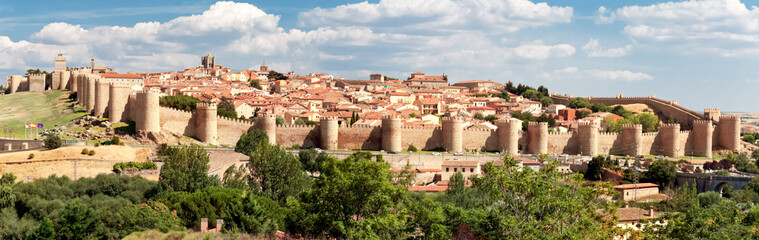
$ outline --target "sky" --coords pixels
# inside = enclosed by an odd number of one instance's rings
[[[67,57],[69,67],[88,66],[92,57],[98,66],[108,66],[120,72],[174,71],[200,65],[200,55],[216,55],[216,63],[238,70],[257,68],[264,60],[271,69],[299,74],[326,73],[351,79],[368,79],[370,73],[380,73],[403,80],[416,70],[431,75],[446,74],[451,82],[470,80],[512,81],[536,87],[543,84],[552,92],[577,96],[656,96],[698,111],[708,108],[719,108],[727,112],[759,112],[759,60],[759,1],[721,0],[653,1],[554,0],[545,2],[522,0],[392,0],[370,1],[298,0],[222,1],[190,0],[164,1],[147,0],[113,1],[56,0],[52,1],[0,1],[0,76],[23,74],[29,67],[52,71],[54,57],[61,52]]]

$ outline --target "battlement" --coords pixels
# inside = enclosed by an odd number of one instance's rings
[[[30,74],[28,75],[30,79],[31,78],[44,78],[47,76],[44,74],[41,73],[37,74]]]
[[[217,105],[214,103],[197,103],[196,105],[196,109],[200,110],[201,109],[210,110],[217,109]]]
[[[530,122],[529,121],[528,126],[548,126],[548,123],[546,122]]]
[[[444,117],[441,119],[445,122],[453,121],[456,122],[462,122],[464,121],[460,118],[455,116],[453,117]]]
[[[466,128],[468,129],[463,129],[464,132],[494,132],[497,130],[493,129],[489,129],[477,128]]]
[[[265,113],[261,113],[257,115],[259,119],[266,118],[272,118],[276,119],[277,116],[274,114]]]
[[[277,128],[288,129],[314,129],[318,127],[318,125],[314,125],[296,124],[284,124],[282,125],[277,125]]]
[[[676,128],[679,129],[680,127],[680,125],[676,123],[664,123],[659,126],[660,129],[672,129]]]
[[[418,130],[427,129],[435,129],[439,130],[443,128],[442,127],[438,125],[436,126],[401,126],[401,129],[410,129],[415,130],[420,129]]]
[[[598,126],[601,125],[597,123],[592,121],[579,121],[577,122],[578,126]]]
[[[693,123],[695,125],[701,125],[712,124],[711,120],[694,120]]]
[[[228,121],[236,123],[248,124],[252,124],[254,123],[248,120],[240,119],[234,119],[222,116],[218,116],[216,117],[220,120]]]
[[[640,124],[624,124],[620,127],[623,129],[641,129],[642,131],[642,125]]]
[[[173,108],[164,106],[160,106],[160,108],[172,110],[170,111],[173,111],[185,113],[192,114],[192,112],[183,110],[181,109]]]
[[[110,82],[110,87],[113,88],[130,88],[130,86],[126,84],[122,83]]]
[[[334,117],[321,117],[320,120],[323,121],[336,121],[340,118]]]
[[[575,134],[575,132],[567,132],[549,131],[548,134],[552,136],[571,136]]]
[[[401,116],[388,114],[388,115],[381,116],[384,121],[385,119],[392,120],[402,120],[403,118]]]
[[[348,124],[339,126],[339,128],[348,129],[368,129],[381,128],[378,126],[374,126],[363,124],[359,124],[347,125]]]
[[[724,115],[719,117],[720,121],[721,122],[726,120],[731,121],[739,121],[739,117],[737,116],[724,116]]]
[[[604,136],[617,136],[620,134],[617,132],[599,132],[599,135]]]
[[[705,113],[710,112],[720,112],[721,110],[717,108],[705,108],[704,111]]]
[[[646,132],[641,134],[644,136],[648,136],[652,137],[657,135],[659,133],[657,132]]]

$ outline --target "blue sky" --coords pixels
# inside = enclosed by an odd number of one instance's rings
[[[297,73],[324,72],[343,77],[366,79],[370,73],[378,72],[403,79],[416,70],[431,74],[447,74],[452,81],[483,79],[504,82],[509,80],[534,86],[545,85],[552,91],[579,96],[645,96],[652,95],[669,100],[677,100],[681,105],[700,111],[707,107],[721,108],[725,111],[759,112],[757,92],[759,88],[759,9],[756,1],[722,0],[664,1],[589,1],[467,0],[299,1],[294,0],[221,2],[211,1],[4,1],[0,2],[0,76],[22,74],[28,68],[52,69],[52,60],[58,52],[66,53],[70,66],[84,66],[94,57],[99,65],[107,65],[121,72],[179,70],[200,64],[200,55],[211,53],[217,56],[217,63],[239,70],[256,67],[265,59],[270,67],[281,72],[293,71]]]

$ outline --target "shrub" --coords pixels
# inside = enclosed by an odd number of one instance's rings
[[[418,150],[415,146],[411,145],[410,144],[407,150],[409,152],[417,152]]]
[[[85,155],[89,153],[89,150],[87,148],[83,148],[81,152],[81,154]]]
[[[114,145],[119,145],[121,141],[120,140],[118,136],[113,136],[110,141],[111,144]]]
[[[123,146],[126,144],[123,142],[119,142],[118,144],[119,146]]]
[[[46,148],[51,149],[59,148],[62,144],[62,140],[58,135],[54,134],[50,134],[49,136],[48,134],[44,141],[44,144]]]
[[[30,153],[28,157],[28,159],[32,159],[36,156],[32,153]]]
[[[88,153],[89,156],[92,156],[96,154],[94,150],[90,150]]]
[[[298,144],[293,144],[291,148],[292,149],[299,149],[302,147]]]
[[[95,145],[95,147],[99,147],[100,146],[100,142],[96,142]]]

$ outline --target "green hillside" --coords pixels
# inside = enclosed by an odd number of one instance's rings
[[[8,136],[16,138],[24,138],[24,123],[43,123],[45,129],[52,128],[58,125],[64,125],[71,126],[72,120],[87,114],[84,112],[77,112],[75,108],[76,101],[68,99],[70,91],[47,91],[43,92],[20,92],[12,94],[0,96],[0,137],[4,137]],[[10,133],[5,130],[10,128]]]

